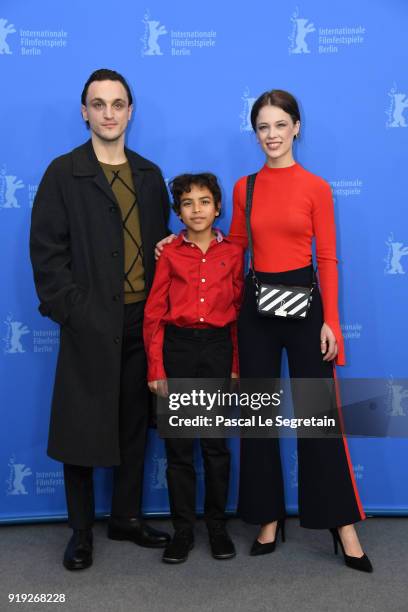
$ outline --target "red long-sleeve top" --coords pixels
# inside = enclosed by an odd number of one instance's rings
[[[312,263],[312,239],[315,237],[318,274],[324,313],[324,320],[334,333],[338,346],[337,365],[345,365],[344,344],[338,315],[338,279],[336,251],[336,237],[333,200],[330,186],[326,181],[306,170],[296,162],[293,166],[282,168],[271,168],[266,165],[259,171],[255,185],[251,217],[251,226],[254,249],[255,270],[262,272],[282,272],[304,267]],[[248,246],[245,214],[247,177],[242,177],[235,183],[233,198],[234,206],[229,238],[244,248]]]
[[[148,364],[148,381],[166,379],[166,374],[163,362],[163,348],[165,325],[172,324],[180,327],[197,328],[224,327],[231,324],[231,334],[233,345],[232,372],[239,373],[236,321],[241,301],[243,288],[243,250],[241,246],[233,244],[218,231],[205,254],[198,246],[187,240],[184,231],[170,244],[165,245],[156,266],[155,276],[144,311],[143,335]]]

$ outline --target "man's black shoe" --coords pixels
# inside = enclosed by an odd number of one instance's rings
[[[142,521],[138,518],[119,518],[111,517],[108,523],[108,538],[115,540],[126,540],[131,541],[141,546],[151,548],[164,548],[170,540],[170,535],[165,532],[154,529]]]
[[[92,560],[93,542],[92,531],[90,530],[74,530],[72,537],[69,541],[64,555],[63,564],[67,570],[79,570],[91,567],[93,559]]]
[[[176,530],[172,540],[166,547],[162,558],[163,562],[175,564],[185,562],[191,549],[194,547],[194,539],[193,532],[187,528],[182,530]]]
[[[212,526],[208,526],[209,539],[212,555],[215,559],[229,559],[236,556],[236,552],[235,547],[226,529],[225,524],[221,523]]]

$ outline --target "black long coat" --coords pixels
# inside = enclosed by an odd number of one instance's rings
[[[89,142],[56,159],[49,166],[40,184],[33,207],[30,241],[30,251],[35,283],[40,302],[39,311],[61,325],[60,346],[55,379],[48,445],[48,455],[65,463],[87,466],[106,466],[120,463],[118,424],[124,285],[124,240],[121,213],[114,195],[94,153],[93,144]],[[124,149],[131,167],[139,209],[146,288],[150,288],[154,273],[154,244],[167,234],[169,207],[167,190],[159,168],[134,152]]]

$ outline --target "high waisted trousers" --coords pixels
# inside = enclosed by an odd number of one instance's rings
[[[256,312],[255,291],[252,279],[249,275],[246,280],[244,298],[238,323],[240,373],[242,378],[280,378],[282,349],[286,348],[290,376],[294,378],[333,378],[334,368],[331,362],[323,361],[320,346],[320,333],[323,322],[323,312],[321,299],[317,286],[313,292],[312,304],[305,320],[290,320],[261,316]],[[354,477],[346,439],[344,435],[336,438],[301,438],[297,439],[298,461],[298,496],[300,525],[307,528],[322,529],[354,523],[365,518]],[[284,493],[279,442],[278,438],[258,439],[243,439],[241,443],[240,488],[238,511],[244,521],[254,524],[265,524],[285,517]],[[310,286],[312,279],[312,266],[280,273],[256,273],[260,282],[305,286]]]

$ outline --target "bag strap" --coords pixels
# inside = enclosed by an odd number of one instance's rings
[[[253,196],[254,189],[257,173],[255,173],[247,176],[246,193],[246,206],[245,210],[246,220],[246,224],[248,239],[248,244],[250,256],[251,269],[252,279],[256,287],[259,288],[259,282],[255,274],[254,253],[252,235],[250,221],[251,212],[252,208]],[[312,266],[312,292],[317,283],[317,278],[316,271],[314,266]]]
[[[246,224],[250,257],[250,262],[251,268],[252,278],[256,286],[258,287],[258,281],[255,274],[254,254],[250,220],[255,182],[257,175],[257,173],[247,176],[246,195],[246,206],[245,210],[246,220]]]

